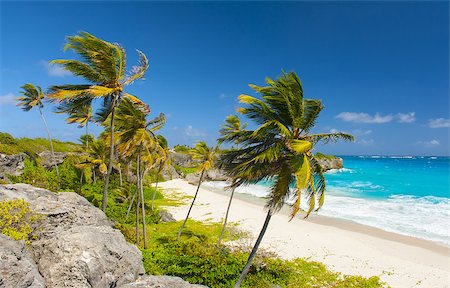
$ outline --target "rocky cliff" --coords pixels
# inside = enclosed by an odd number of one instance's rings
[[[0,201],[8,199],[23,199],[30,204],[32,210],[43,215],[35,234],[37,238],[32,240],[30,245],[25,245],[10,238],[0,234],[0,287],[201,287],[197,285],[192,285],[176,277],[145,276],[142,261],[142,254],[138,248],[126,242],[124,237],[119,230],[115,229],[104,213],[92,205],[84,198],[75,193],[68,192],[56,193],[24,184],[0,185]]]

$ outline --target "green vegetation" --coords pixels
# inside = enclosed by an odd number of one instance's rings
[[[333,155],[329,155],[318,152],[315,155],[316,159],[330,159],[328,160],[336,159],[337,157]]]
[[[25,153],[32,157],[26,159],[24,174],[9,178],[14,182],[22,182],[56,191],[76,191],[97,207],[102,209],[129,241],[134,242],[143,252],[146,273],[175,275],[193,283],[205,284],[211,287],[230,287],[237,281],[236,287],[272,287],[276,285],[283,287],[381,287],[378,277],[345,276],[327,270],[322,264],[298,259],[288,261],[279,259],[268,253],[255,255],[272,215],[280,209],[288,195],[290,185],[295,181],[297,202],[293,205],[292,217],[300,210],[300,193],[306,193],[309,206],[308,214],[315,209],[314,204],[318,202],[317,210],[322,206],[325,189],[325,180],[316,158],[312,153],[313,146],[320,141],[353,140],[353,136],[343,133],[309,134],[322,108],[320,100],[304,99],[300,80],[295,73],[284,74],[277,80],[267,79],[267,87],[251,86],[263,99],[245,95],[240,96],[242,107],[237,110],[260,126],[250,132],[237,116],[230,116],[222,129],[220,142],[231,143],[237,147],[222,152],[221,165],[233,180],[233,187],[267,178],[276,179],[267,203],[268,213],[262,230],[250,254],[246,247],[220,245],[221,240],[239,240],[245,236],[242,232],[224,229],[227,223],[204,223],[188,220],[205,171],[213,166],[219,148],[212,149],[200,141],[193,150],[187,145],[175,145],[174,151],[190,155],[199,162],[199,167],[175,167],[185,175],[199,170],[202,176],[184,222],[160,223],[160,208],[185,204],[190,198],[168,191],[161,192],[151,187],[152,181],[157,183],[165,165],[169,163],[167,140],[154,134],[165,124],[164,113],[149,121],[150,107],[138,98],[125,92],[125,88],[135,81],[143,78],[149,65],[145,54],[139,51],[139,64],[127,72],[125,51],[120,44],[107,42],[86,32],[67,37],[66,50],[72,50],[78,59],[51,61],[76,76],[83,78],[84,84],[55,85],[50,87],[48,98],[57,105],[57,113],[66,113],[68,123],[76,123],[87,129],[81,145],[56,141],[42,139],[14,138],[6,133],[0,133],[0,152],[8,154]],[[23,200],[0,202],[0,232],[18,239],[29,240],[34,223],[39,219]],[[47,97],[39,86],[25,84],[18,104],[26,111],[38,107],[45,125],[45,119],[42,113],[43,99]],[[37,154],[45,150],[68,152],[79,152],[68,156],[62,164],[49,170],[44,169]],[[91,121],[103,125],[104,131],[98,139],[91,139],[86,126]],[[92,111],[93,102],[101,100],[98,111]],[[317,153],[316,157],[329,157]]]
[[[29,208],[29,204],[22,199],[16,199],[12,200],[8,200],[0,201],[0,233],[10,237],[16,240],[24,240],[28,245],[33,236],[32,233],[37,223],[42,217],[42,216],[34,212]]]
[[[178,172],[183,175],[193,174],[194,173],[198,171],[198,167],[185,167],[178,165],[174,165],[174,167],[176,170]]]
[[[239,99],[242,106],[236,110],[259,126],[255,130],[235,129],[230,128],[222,130],[222,141],[239,145],[239,149],[226,150],[221,157],[221,166],[233,180],[233,186],[255,183],[264,179],[274,179],[266,203],[267,215],[262,229],[238,281],[234,287],[239,288],[249,270],[270,221],[272,215],[281,209],[287,199],[292,196],[296,199],[291,212],[291,219],[299,212],[302,195],[306,196],[308,207],[305,218],[315,209],[319,210],[324,202],[326,184],[322,169],[318,161],[312,153],[314,145],[320,141],[327,142],[341,140],[354,141],[354,136],[344,133],[336,133],[314,134],[310,133],[323,107],[322,102],[318,100],[304,98],[303,89],[300,79],[295,72],[283,73],[276,81],[266,77],[267,86],[248,85],[259,94],[260,98],[247,95],[240,95]],[[296,187],[292,194],[290,187]],[[318,207],[314,207],[317,201]]]
[[[44,151],[50,151],[51,148],[49,139],[39,138],[14,138],[9,134],[0,132],[0,153],[10,155],[15,154],[24,153],[33,157],[37,157],[37,153],[38,154]],[[80,145],[70,142],[64,142],[56,140],[52,141],[55,152],[74,152],[79,149]]]

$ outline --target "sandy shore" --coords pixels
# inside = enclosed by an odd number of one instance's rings
[[[450,249],[432,242],[415,238],[400,235],[348,221],[313,215],[306,221],[298,217],[288,223],[288,211],[282,211],[272,217],[261,246],[277,252],[280,257],[287,259],[301,257],[321,262],[325,264],[332,270],[348,274],[367,276],[379,276],[385,282],[394,287],[450,287]],[[262,207],[264,202],[254,198],[238,194],[232,204],[228,221],[238,222],[241,229],[248,231],[256,238],[261,228],[266,214]],[[222,221],[225,213],[229,198],[225,191],[214,191],[201,188],[195,205],[191,213],[191,218],[203,221]],[[160,183],[161,189],[176,189],[177,193],[182,193],[193,196],[195,192],[196,186],[188,184],[185,180],[178,179]],[[185,218],[187,211],[187,206],[182,207],[172,207],[168,209],[178,221]]]

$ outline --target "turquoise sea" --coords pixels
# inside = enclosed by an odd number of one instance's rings
[[[433,241],[450,246],[450,157],[410,156],[341,156],[344,160],[344,168],[326,172],[327,186],[327,191],[324,206],[317,214],[350,220],[389,231]],[[267,183],[238,188],[236,192],[250,194],[257,197],[264,197],[268,194]],[[209,185],[225,185],[225,183],[210,184]]]

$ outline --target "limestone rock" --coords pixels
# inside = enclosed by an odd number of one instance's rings
[[[190,167],[194,165],[195,163],[195,161],[193,161],[190,155],[186,154],[180,153],[174,151],[170,153],[170,157],[171,161],[174,165],[177,165],[185,167]]]
[[[24,166],[25,155],[23,154],[14,154],[12,155],[0,154],[0,177],[3,177],[7,175],[11,175],[18,176],[22,174],[24,169],[25,164]]]
[[[39,156],[41,161],[41,165],[46,169],[51,169],[55,164],[59,165],[63,163],[68,154],[63,152],[55,152],[54,154],[54,158],[52,157],[52,153],[49,151],[44,151],[40,153],[39,152]]]
[[[227,181],[228,179],[224,171],[216,168],[205,171],[207,172],[206,173],[206,180],[211,181]]]
[[[45,286],[43,277],[39,274],[38,267],[27,250],[23,242],[18,242],[0,233],[0,287],[11,287],[20,288],[31,287],[36,288]]]
[[[40,229],[35,233],[39,239],[31,241],[30,252],[36,263],[41,275],[45,278],[46,287],[113,287],[132,282],[140,275],[144,273],[141,252],[134,246],[126,242],[124,236],[117,230],[113,228],[111,223],[102,211],[94,207],[84,198],[75,193],[68,192],[54,193],[44,189],[38,188],[25,184],[0,185],[0,200],[15,198],[22,198],[30,204],[30,208],[36,212],[44,214],[44,218],[40,224]]]
[[[181,177],[176,170],[172,165],[169,165],[163,169],[162,174],[163,179],[166,180],[178,179],[181,178]]]
[[[185,178],[185,180],[187,180],[189,184],[196,185],[198,185],[200,177],[200,173],[196,172],[195,173],[191,173],[186,175]]]
[[[207,286],[199,285],[195,284],[191,284],[178,277],[168,276],[144,276],[136,281],[119,287],[120,288],[203,288],[207,288]]]
[[[331,159],[323,158],[318,159],[319,163],[324,171],[326,171],[332,169],[338,169],[343,168],[343,159],[338,157],[336,157]]]
[[[164,210],[160,210],[159,212],[160,216],[160,222],[176,222],[176,220],[171,213],[168,212]]]

